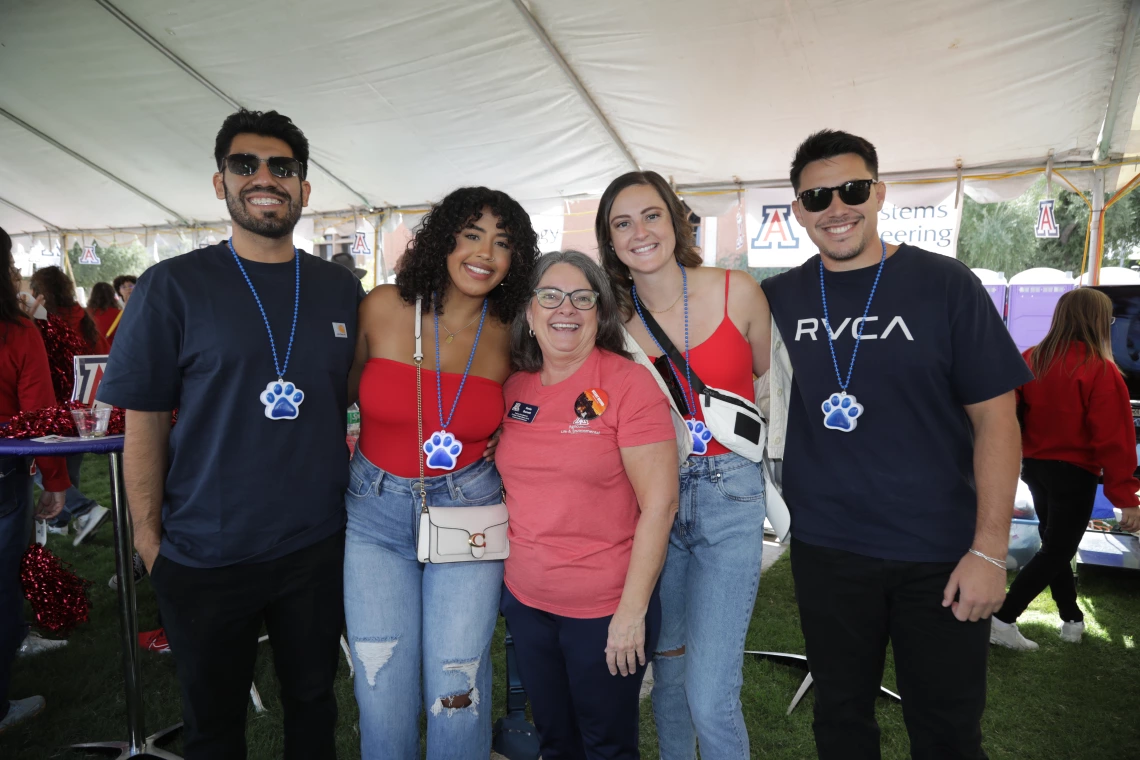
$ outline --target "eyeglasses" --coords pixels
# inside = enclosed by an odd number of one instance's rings
[[[801,192],[797,197],[806,211],[815,213],[824,211],[831,205],[834,191],[838,191],[839,198],[845,204],[851,206],[860,205],[868,200],[872,186],[878,182],[873,179],[850,180],[838,186],[814,188]]]
[[[247,153],[227,155],[224,159],[225,167],[232,173],[239,176],[251,176],[255,174],[262,163],[266,163],[272,176],[279,178],[287,178],[297,176],[303,177],[303,167],[297,159],[289,157],[275,156],[263,159],[256,155]]]
[[[592,309],[596,306],[600,293],[587,289],[583,289],[567,292],[551,287],[537,288],[533,291],[539,305],[547,309],[559,308],[568,296],[571,303],[575,308],[583,311]]]

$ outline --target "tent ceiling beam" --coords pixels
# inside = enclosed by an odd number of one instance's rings
[[[235,110],[240,110],[246,107],[222,90],[167,48],[108,0],[94,0],[101,6],[143,40],[188,75]],[[319,169],[345,189],[361,200],[365,207],[372,209],[372,203],[363,195],[314,159],[310,158],[308,163]]]
[[[59,227],[47,221],[41,217],[0,196],[0,202],[9,207],[39,222],[49,229],[56,232],[62,232]]]
[[[4,109],[0,107],[0,114],[19,126],[109,179],[183,223],[189,225],[188,220],[180,214],[166,206],[157,200],[98,165]]]
[[[523,0],[511,0],[523,18],[582,99],[613,143],[629,164],[632,170],[640,170],[640,165],[580,79],[550,38],[545,29],[535,17]]]
[[[1125,85],[1128,74],[1135,45],[1137,29],[1140,24],[1140,0],[1131,0],[1129,11],[1117,56],[1116,65],[1104,119],[1099,133],[1097,146],[1093,159],[1098,163],[1107,161]]]

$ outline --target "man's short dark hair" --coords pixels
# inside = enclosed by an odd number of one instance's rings
[[[223,159],[228,155],[234,138],[240,134],[251,134],[279,139],[289,145],[295,158],[301,163],[302,170],[301,179],[307,177],[307,164],[309,156],[309,145],[306,137],[290,118],[275,111],[260,112],[242,109],[226,118],[216,137],[214,153],[216,165],[221,172]]]
[[[812,162],[829,159],[843,154],[855,154],[862,158],[873,179],[878,179],[878,157],[874,145],[867,140],[843,131],[825,129],[812,134],[800,144],[796,151],[791,167],[790,178],[794,191],[798,193],[800,180],[804,168]]]

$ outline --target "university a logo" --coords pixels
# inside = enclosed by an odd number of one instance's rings
[[[357,231],[355,234],[355,239],[350,251],[351,254],[356,255],[370,255],[371,251],[367,243],[366,237],[367,233],[363,231]]]
[[[762,223],[756,236],[750,243],[751,249],[769,250],[774,249],[799,249],[799,239],[792,227],[790,205],[764,205],[761,210]]]
[[[1054,205],[1055,201],[1052,199],[1047,199],[1039,202],[1039,207],[1037,220],[1035,228],[1035,236],[1038,238],[1059,238],[1059,227],[1056,221]]]
[[[100,265],[101,261],[96,254],[95,246],[94,243],[84,246],[82,253],[78,261],[79,264]]]

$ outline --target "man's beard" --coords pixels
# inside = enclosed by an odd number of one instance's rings
[[[262,188],[246,191],[249,194],[256,193],[272,195],[284,201],[285,205],[272,216],[256,217],[250,214],[246,209],[242,195],[233,196],[226,187],[225,192],[227,206],[233,222],[238,226],[247,231],[263,237],[278,239],[290,236],[302,213],[301,200]]]
[[[867,244],[866,238],[863,238],[854,249],[839,251],[828,250],[821,246],[817,246],[823,256],[835,261],[847,261],[857,257],[865,251]],[[858,223],[862,218],[853,220],[853,223]]]

